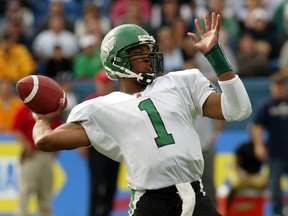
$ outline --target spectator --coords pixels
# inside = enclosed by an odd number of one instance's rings
[[[0,79],[0,132],[6,132],[11,131],[12,127],[13,120],[17,110],[21,105],[22,103],[20,99],[14,94],[13,89],[13,83],[8,79]]]
[[[37,21],[38,22],[39,22],[37,29],[37,35],[40,31],[41,32],[50,28],[49,26],[50,20],[51,19],[53,19],[53,17],[61,17],[61,18],[63,21],[64,29],[69,30],[67,31],[73,32],[73,24],[67,17],[65,13],[63,2],[60,0],[49,0],[48,11],[47,17],[46,15],[43,20]]]
[[[180,16],[176,17],[175,17],[173,22],[171,26],[173,32],[177,32],[177,34],[172,34],[174,35],[174,39],[175,43],[178,47],[184,48],[184,42],[187,37],[188,27],[186,21]]]
[[[86,148],[80,148],[79,150],[81,155],[88,158],[89,173],[90,181],[89,207],[89,216],[107,216],[111,214],[113,205],[113,199],[116,191],[117,185],[117,180],[119,168],[119,163],[101,154],[92,147]],[[106,95],[116,90],[115,82],[109,79],[103,69],[95,76],[95,82],[96,92],[88,96],[86,100],[92,99],[101,96]]]
[[[266,188],[268,181],[268,170],[263,167],[263,162],[257,158],[255,154],[253,141],[251,137],[246,141],[240,143],[235,152],[236,162],[236,173],[235,171],[236,177],[232,178],[231,185],[232,192],[239,191],[246,188],[251,188],[262,191]]]
[[[163,26],[158,32],[157,34],[157,38],[159,43],[159,49],[163,52],[164,60],[165,58],[164,65],[164,70],[165,72],[169,71],[173,71],[180,70],[184,68],[184,62],[185,62],[181,48],[182,47],[177,46],[174,36],[174,33],[172,27],[167,26]]]
[[[135,24],[147,29],[148,32],[151,32],[150,21],[151,20],[147,17],[143,17],[141,5],[141,1],[135,0],[128,0],[127,9],[126,13],[122,15],[119,21],[118,25],[126,23]]]
[[[253,35],[256,40],[258,46],[257,48],[265,53],[269,54],[271,50],[272,46],[271,42],[272,42],[271,35],[269,38],[268,32],[270,32],[272,26],[270,24],[268,13],[265,9],[261,7],[256,7],[258,8],[253,9],[247,18],[250,22],[249,26],[247,26],[246,31],[248,31]]]
[[[89,34],[82,36],[79,40],[79,45],[81,49],[81,50],[76,56],[74,60],[73,72],[75,76],[76,79],[94,79],[95,74],[103,68],[100,57],[100,47],[96,45],[97,40],[95,36],[90,34]]]
[[[235,151],[235,169],[229,179],[229,192],[227,196],[227,215],[231,215],[235,212],[237,212],[237,204],[235,204],[234,199],[239,195],[247,194],[252,195],[252,199],[253,199],[253,195],[263,195],[268,184],[269,171],[262,161],[257,158],[254,150],[254,146],[253,141],[251,135],[253,128],[253,124],[248,124],[249,138],[243,142],[238,145]],[[263,212],[259,213],[253,212],[253,216],[262,216]],[[244,215],[247,215],[246,211],[241,213]],[[252,205],[254,205],[253,200]]]
[[[151,32],[155,35],[157,34],[158,30],[159,29],[164,26],[169,26],[171,27],[175,17],[181,16],[180,13],[180,4],[179,4],[178,0],[161,0],[160,4],[154,4],[152,10],[152,14],[151,25],[153,32]]]
[[[15,43],[10,34],[4,34],[0,39],[0,79],[2,79],[6,78],[10,80],[15,82],[24,77],[25,76],[32,74],[35,72],[36,64],[31,53],[30,52],[27,47],[22,44]]]
[[[256,8],[251,12],[251,16],[250,19],[252,24],[249,28],[245,29],[254,37],[257,50],[269,56],[269,72],[273,72],[278,69],[277,61],[278,55],[279,57],[280,46],[279,42],[277,40],[277,34],[271,34],[271,32],[276,32],[276,30],[274,26],[270,23],[268,12],[263,8]]]
[[[114,27],[120,24],[121,22],[122,17],[126,15],[127,13],[128,5],[131,4],[131,1],[136,1],[134,0],[114,0],[116,1],[112,1],[110,13],[111,14],[111,18],[112,26]],[[141,6],[140,5],[141,11],[141,15],[142,19],[146,20],[150,20],[151,14],[151,1],[149,0],[144,0],[140,1],[137,1],[135,2],[139,2]]]
[[[248,0],[242,1],[232,0],[231,6],[234,8],[235,12],[235,16],[240,25],[241,29],[241,33],[242,32],[246,29],[250,29],[253,24],[253,20],[251,18],[251,14],[254,9],[259,8],[264,8],[265,6],[263,0]]]
[[[15,43],[17,43],[22,44],[28,48],[31,53],[31,43],[32,39],[24,33],[24,28],[20,19],[18,18],[9,18],[6,23],[5,30],[11,37]]]
[[[182,42],[182,54],[185,62],[184,63],[184,67],[185,69],[194,68],[198,67],[195,56],[197,52],[193,49],[193,43],[187,35]]]
[[[173,32],[177,32],[177,34],[174,33],[175,42],[177,45],[177,46],[181,48],[182,53],[184,61],[184,68],[186,69],[198,67],[195,60],[196,51],[195,50],[193,47],[193,42],[187,34],[187,33],[189,30],[188,24],[186,20],[185,22],[185,19],[181,17],[176,17],[172,25],[172,28]]]
[[[193,21],[196,16],[196,9],[199,9],[196,5],[195,1],[183,0],[160,0],[156,1],[152,1],[152,8],[151,25],[155,33],[156,30],[162,26],[171,26],[171,25],[174,21],[174,17],[180,17],[185,20],[185,21],[189,27],[189,31],[195,30]],[[204,14],[202,13],[199,15],[201,16]]]
[[[29,199],[33,193],[36,194],[37,199],[39,208],[39,215],[44,216],[52,216],[52,188],[53,178],[52,167],[55,155],[55,152],[51,153],[43,152],[37,150],[34,144],[32,136],[32,132],[35,122],[32,116],[32,114],[28,107],[22,105],[17,111],[14,119],[12,128],[15,133],[17,138],[23,145],[23,150],[20,157],[20,172],[19,199],[17,211],[16,216],[28,215],[28,205]],[[53,128],[59,126],[60,122],[55,120],[52,125]]]
[[[54,78],[58,75],[67,71],[68,71],[71,73],[72,69],[72,65],[73,63],[72,59],[65,58],[63,55],[62,47],[58,45],[57,44],[54,48],[53,54],[51,58],[48,58],[48,60],[45,66],[44,72],[44,76],[45,75],[49,77]]]
[[[197,17],[201,17],[202,15],[203,14],[209,12],[207,11],[208,9],[208,0],[193,0],[195,1],[190,1],[194,3],[194,7],[195,7],[194,11],[195,15],[193,16]]]
[[[227,46],[228,46],[233,49],[234,49],[237,41],[238,41],[240,32],[240,28],[239,24],[234,18],[229,16],[225,14],[225,11],[227,0],[208,0],[208,13],[211,12],[215,12],[222,15],[221,26],[222,31],[223,31],[227,32],[229,41],[228,40]],[[202,22],[204,22],[203,19]]]
[[[84,7],[83,13],[81,17],[78,18],[75,22],[74,27],[74,31],[77,37],[79,38],[84,35],[88,33],[89,33],[90,29],[89,28],[93,22],[99,21],[99,24],[100,32],[106,34],[111,28],[111,21],[101,13],[101,7],[93,3],[87,3]],[[96,35],[97,39],[99,36]]]
[[[272,194],[271,201],[272,201],[273,215],[283,215],[283,200],[280,182],[280,178],[288,172],[288,135],[287,131],[288,123],[288,100],[287,77],[279,72],[273,74],[271,77],[270,91],[272,96],[260,105],[256,113],[252,132],[252,136],[255,152],[258,159],[262,161],[267,161],[270,172],[269,180],[270,178],[270,190]],[[263,133],[267,132],[267,141],[265,138]]]
[[[235,54],[239,69],[238,74],[243,77],[246,76],[268,76],[269,74],[269,59],[268,55],[262,52],[261,52],[257,49],[255,40],[252,35],[248,33],[244,33],[240,38],[238,42]]]
[[[21,25],[23,28],[23,33],[27,38],[31,39],[35,33],[34,28],[34,18],[33,14],[28,6],[27,2],[24,0],[6,0],[6,2],[2,1],[1,0],[1,5],[4,4],[5,6],[4,16],[2,20],[0,20],[0,31],[2,35],[6,29],[5,28],[6,25],[9,20],[19,20]]]
[[[39,61],[40,64],[46,63],[49,58],[52,58],[55,46],[61,46],[63,53],[63,57],[70,59],[74,58],[79,49],[78,47],[77,40],[76,36],[71,32],[65,29],[64,22],[63,18],[59,16],[54,16],[49,19],[49,28],[46,30],[44,30],[37,34],[32,43],[32,47],[34,54]]]
[[[103,30],[101,26],[101,21],[98,19],[93,18],[95,19],[90,19],[87,23],[87,34],[95,35],[93,36],[97,39],[95,45],[95,46],[100,47],[101,41],[102,43],[103,35]],[[80,37],[80,38],[84,36],[85,36],[85,34]]]

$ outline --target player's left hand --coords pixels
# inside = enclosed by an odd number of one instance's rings
[[[212,47],[218,43],[219,34],[220,28],[220,24],[221,18],[219,14],[217,16],[215,12],[214,11],[211,15],[211,19],[209,15],[205,13],[204,16],[204,21],[205,29],[203,29],[200,23],[199,19],[196,18],[194,21],[196,28],[200,35],[200,39],[195,33],[189,32],[187,33],[192,39],[194,43],[194,47],[202,53],[204,54],[209,51]]]

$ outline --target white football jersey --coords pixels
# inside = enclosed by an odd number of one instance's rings
[[[130,187],[135,190],[152,189],[157,189],[181,183],[200,180],[203,171],[204,165],[199,138],[194,128],[194,122],[197,115],[202,115],[202,106],[209,95],[215,90],[207,79],[196,69],[184,70],[186,71],[173,72],[157,78],[141,92],[132,95],[121,92],[114,92],[108,95],[86,101],[76,106],[71,112],[68,118],[67,122],[80,122],[83,126],[94,148],[103,154],[115,160],[125,164],[127,171],[127,179]]]

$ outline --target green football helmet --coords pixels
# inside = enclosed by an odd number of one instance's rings
[[[159,50],[158,46],[155,41],[154,37],[149,35],[144,29],[136,25],[132,24],[123,24],[111,30],[104,38],[101,45],[101,60],[106,72],[108,77],[113,80],[117,80],[118,77],[132,78],[136,78],[138,82],[146,85],[152,83],[153,81],[159,73],[163,72],[163,54],[157,50]],[[127,49],[128,50],[132,48],[143,44],[147,44],[150,49],[150,53],[141,53],[141,55],[137,54],[142,59],[149,57],[152,68],[152,71],[144,71],[140,73],[136,73],[132,71],[131,64],[131,60],[134,55],[128,55]]]

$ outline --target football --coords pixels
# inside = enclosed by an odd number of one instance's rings
[[[58,106],[60,98],[64,98],[65,102],[64,103],[65,108],[67,105],[67,101],[65,93],[61,86],[53,79],[43,75],[29,75],[19,80],[16,84],[16,90],[19,97],[24,104],[32,111],[36,113],[45,114],[56,110]]]

